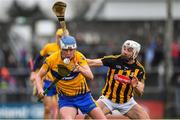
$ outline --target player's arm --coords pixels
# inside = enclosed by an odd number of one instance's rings
[[[143,68],[142,71],[141,70],[137,77],[133,77],[131,83],[132,87],[133,85],[134,91],[136,94],[136,95],[141,96],[143,95],[145,86],[144,82],[145,78],[145,72]]]
[[[28,63],[29,67],[31,71],[30,78],[30,80],[33,84],[34,86],[34,81],[35,77],[34,79],[35,73],[34,75],[33,69],[34,63],[32,59],[30,59]]]
[[[101,59],[87,59],[88,65],[91,66],[103,66],[103,63]]]
[[[94,77],[90,68],[87,62],[87,60],[83,54],[79,54],[79,56],[77,58],[78,61],[76,63],[76,71],[80,72],[84,77],[90,80],[93,80],[94,78]]]
[[[48,69],[48,65],[45,63],[44,63],[40,70],[37,74],[35,78],[36,86],[38,91],[38,95],[41,96],[43,96],[43,92],[44,92],[42,84],[42,80],[44,79],[42,79],[46,74],[48,70],[46,69]]]
[[[115,56],[111,56],[113,55],[109,56],[104,56],[103,58],[95,59],[87,59],[87,61],[90,67],[91,66],[98,66],[96,67],[101,66],[105,66],[109,67],[113,66],[117,57]]]
[[[137,94],[135,95],[142,96],[144,92],[144,87],[145,87],[144,83],[143,83],[138,80],[139,79],[134,77],[131,82],[132,85],[134,89],[134,92]]]
[[[90,80],[93,80],[94,78],[94,77],[90,68],[88,65],[80,66],[82,65],[77,64],[76,69],[76,71],[78,71],[85,77]]]
[[[66,35],[69,35],[69,32],[67,28],[64,32],[62,28],[59,28],[56,32],[56,42],[59,46],[60,47],[59,41],[60,37],[61,39],[65,31]]]

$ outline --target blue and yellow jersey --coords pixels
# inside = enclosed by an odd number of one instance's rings
[[[40,52],[40,55],[44,57],[45,58],[58,51],[59,49],[60,51],[59,45],[58,47],[57,43],[47,43]],[[49,71],[46,77],[47,80],[51,79],[48,77],[48,74],[51,74],[49,72],[51,71]]]
[[[73,72],[67,77],[62,78],[64,79],[59,80],[57,84],[56,85],[57,92],[66,96],[75,96],[77,95],[86,93],[90,91],[87,85],[85,77],[79,72]],[[45,62],[42,67],[46,70],[52,72],[47,74],[48,78],[53,81],[59,78],[57,77],[61,75],[58,72],[59,69],[58,68],[59,65],[63,65],[67,67],[69,70],[73,70],[74,66],[75,67],[76,62],[77,63],[81,66],[83,66],[88,65],[86,59],[83,54],[77,51],[75,52],[75,56],[73,60],[72,59],[68,65],[64,63],[60,56],[61,56],[61,54],[60,50],[59,50],[47,58],[46,58]]]

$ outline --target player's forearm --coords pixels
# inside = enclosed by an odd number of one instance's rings
[[[31,72],[30,79],[30,80],[33,84],[34,86],[35,82],[35,78],[36,74],[35,72]]]
[[[78,71],[85,77],[90,80],[93,80],[94,78],[94,77],[89,67],[86,67],[78,66]]]
[[[134,88],[135,93],[139,96],[142,96],[144,92],[144,83],[143,83],[139,81],[138,82],[138,83]]]
[[[88,65],[91,66],[102,66],[103,64],[101,60],[102,59],[87,59]]]
[[[42,83],[41,77],[38,75],[36,75],[35,79],[36,77],[35,82],[37,84],[35,84],[38,91],[38,93],[42,92],[43,90],[41,82]]]

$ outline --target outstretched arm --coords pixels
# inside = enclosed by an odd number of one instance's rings
[[[91,66],[103,66],[102,60],[100,59],[87,59],[88,65]]]
[[[43,97],[43,93],[44,91],[42,85],[42,79],[46,74],[47,72],[42,66],[39,72],[38,72],[35,78],[35,83],[37,84],[35,84],[38,91],[38,95],[41,97]]]

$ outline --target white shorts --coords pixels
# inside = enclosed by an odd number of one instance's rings
[[[110,111],[113,113],[114,110],[118,110],[121,114],[124,114],[128,112],[133,106],[137,104],[133,97],[127,102],[123,104],[115,103],[108,99],[103,95],[99,97],[101,98],[97,99],[101,101],[110,109]]]

